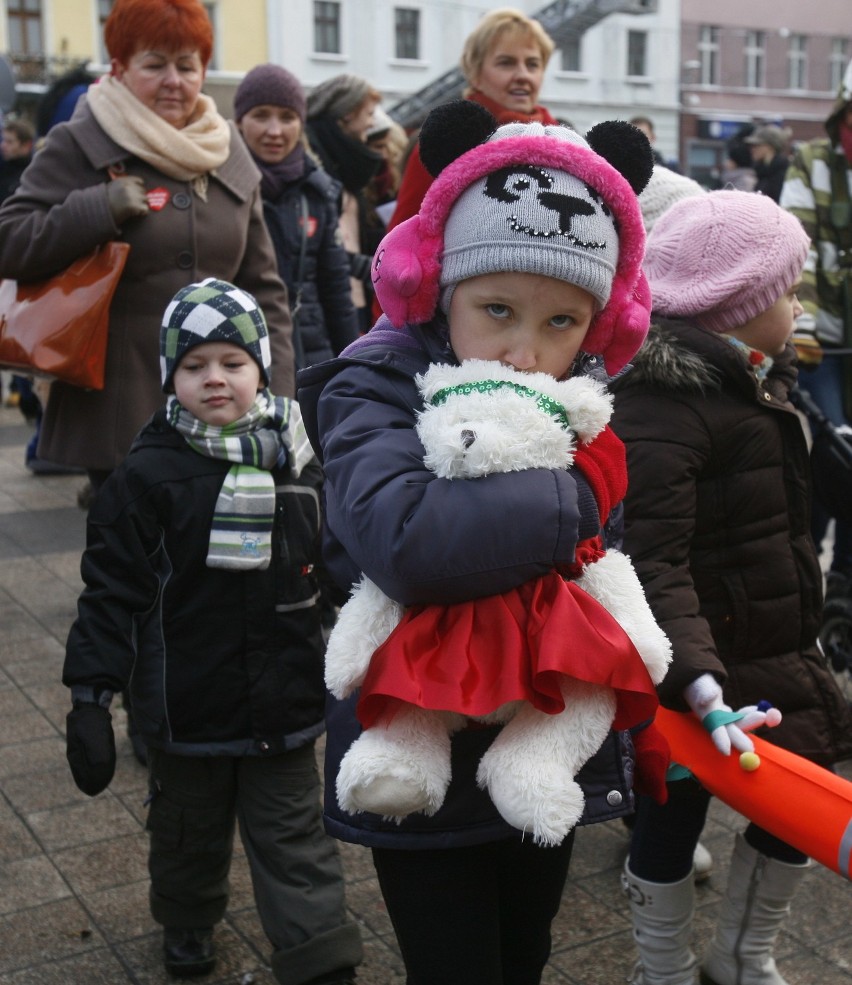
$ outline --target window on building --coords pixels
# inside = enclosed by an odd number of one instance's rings
[[[804,90],[807,86],[807,38],[803,35],[795,34],[790,36],[788,52],[788,85],[789,89]]]
[[[103,31],[105,23],[114,5],[115,0],[98,0],[97,7],[99,30],[98,44],[99,46],[99,59],[102,64],[106,64],[109,60],[109,56],[107,52],[103,39]]]
[[[398,59],[418,60],[420,56],[420,9],[397,7],[394,12],[395,22],[395,54]]]
[[[8,41],[10,54],[17,55],[37,54],[43,52],[42,7],[41,0],[7,0]]]
[[[643,31],[636,31],[630,30],[628,34],[627,59],[627,76],[645,76],[647,72],[647,33]]]
[[[828,89],[832,92],[837,92],[840,86],[848,59],[848,41],[844,38],[833,38],[829,58],[829,72]]]
[[[340,54],[342,50],[341,45],[340,14],[340,4],[329,0],[314,0],[314,52],[321,53]]]
[[[701,25],[699,33],[698,49],[701,66],[700,71],[700,83],[706,85],[717,85],[719,80],[719,27],[712,25]]]
[[[203,5],[209,17],[213,30],[213,46],[210,60],[206,68],[215,69],[219,68],[219,63],[216,40],[220,36],[217,27],[217,2],[204,2]]]
[[[765,84],[765,50],[766,36],[764,31],[748,30],[745,37],[745,85],[749,88],[763,88]]]
[[[560,49],[561,63],[562,70],[568,72],[582,72],[581,39],[579,34],[572,35],[563,42]]]

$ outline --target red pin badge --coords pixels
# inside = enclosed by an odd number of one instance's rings
[[[167,188],[159,187],[150,190],[146,192],[146,197],[149,207],[153,211],[160,211],[170,200],[170,193]]]

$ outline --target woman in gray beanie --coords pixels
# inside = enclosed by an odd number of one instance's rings
[[[305,135],[306,97],[298,78],[281,66],[262,63],[251,70],[242,81],[233,99],[236,121],[249,150],[262,175],[261,190],[265,220],[275,248],[279,272],[287,287],[294,327],[293,338],[298,369],[333,357],[358,336],[358,325],[351,295],[348,257],[340,241],[338,204],[342,186],[320,168],[307,152]]]
[[[373,229],[369,221],[370,211],[364,197],[364,189],[383,164],[381,156],[366,145],[366,136],[373,122],[374,109],[381,99],[380,93],[364,78],[350,74],[341,74],[323,82],[310,93],[307,100],[307,135],[311,147],[318,157],[324,169],[344,186],[340,204],[342,240],[349,255],[353,301],[358,313],[360,331],[368,331],[371,323],[370,306],[372,299],[370,267],[374,250],[384,233],[384,226]]]

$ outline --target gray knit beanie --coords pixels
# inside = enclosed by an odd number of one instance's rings
[[[292,109],[304,124],[306,116],[306,99],[302,85],[292,73],[280,66],[269,63],[254,67],[248,72],[238,87],[234,99],[234,112],[237,122],[252,108],[259,105],[268,105]]]
[[[459,196],[446,222],[440,279],[442,308],[447,311],[455,284],[461,281],[488,273],[514,271],[537,274],[567,281],[591,293],[602,309],[608,303],[619,254],[619,238],[611,211],[593,189],[569,171],[523,164],[501,167],[473,183]],[[524,129],[512,124],[499,128],[491,141],[531,132],[588,147],[582,137],[567,128],[529,125]]]
[[[254,297],[231,284],[211,277],[200,282],[191,284],[177,292],[164,312],[160,337],[160,354],[162,389],[169,394],[173,389],[172,380],[176,367],[189,350],[206,342],[227,342],[242,348],[258,363],[265,386],[270,386],[271,352],[265,318]]]
[[[668,208],[684,198],[703,194],[707,191],[694,180],[671,170],[665,166],[655,165],[649,182],[638,198],[646,231],[650,233],[656,222]]]
[[[330,116],[333,120],[339,120],[358,109],[368,98],[373,88],[367,80],[357,75],[344,73],[327,80],[313,89],[307,98],[307,115],[309,119],[324,115]]]

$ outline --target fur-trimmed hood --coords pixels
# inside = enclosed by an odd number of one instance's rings
[[[718,334],[685,321],[655,317],[648,336],[626,372],[611,385],[615,393],[624,386],[640,384],[664,390],[700,394],[721,389],[725,379],[748,395],[757,393],[756,379],[735,349]],[[775,359],[764,386],[779,399],[786,400],[790,388],[795,384],[794,349],[789,343],[784,353]]]

